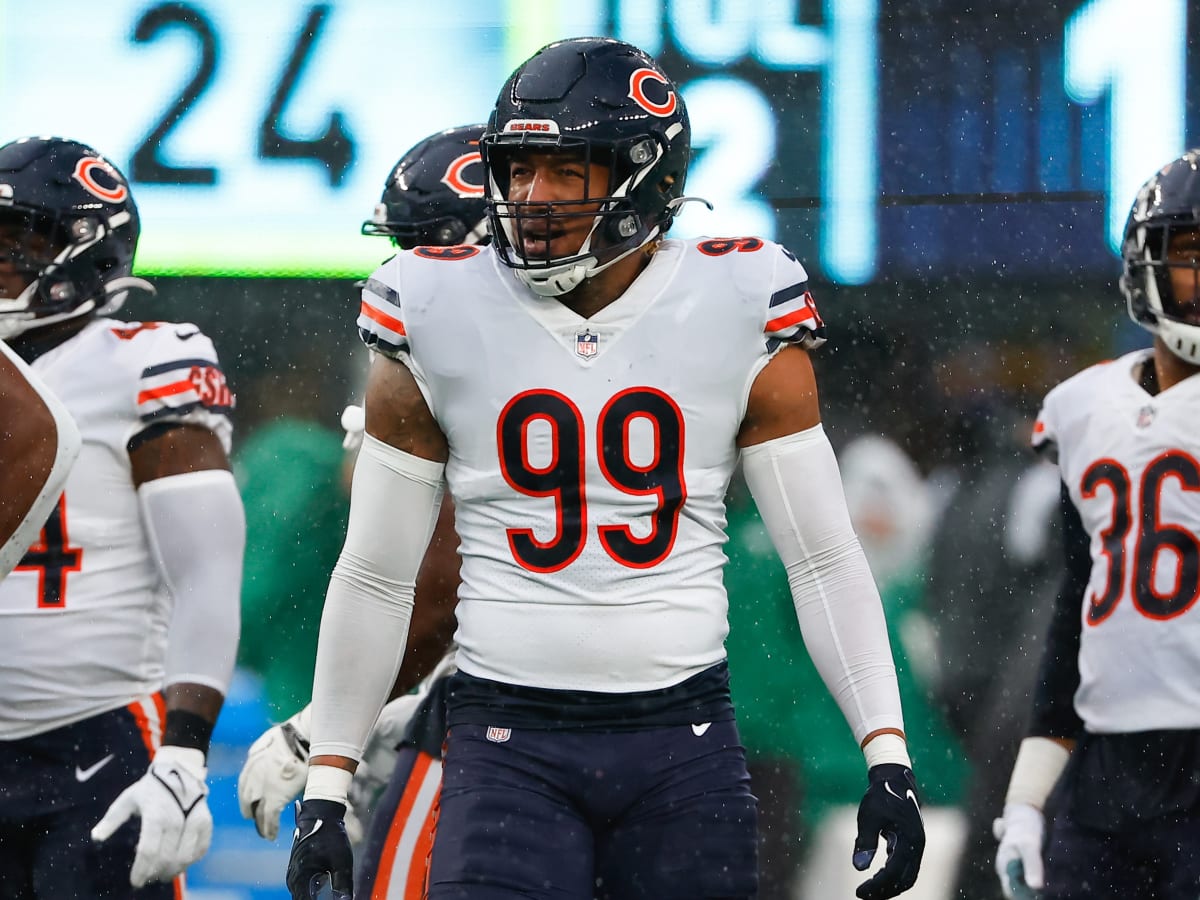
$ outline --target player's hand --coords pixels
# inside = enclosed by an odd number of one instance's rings
[[[896,896],[911,887],[916,881],[925,845],[925,834],[913,772],[908,767],[892,763],[881,763],[869,769],[869,786],[860,804],[857,817],[858,829],[852,860],[856,869],[863,871],[869,867],[874,857],[881,834],[886,841],[887,859],[883,867],[872,877],[857,888],[856,896],[862,900],[882,900]]]
[[[328,896],[332,900],[349,900],[353,893],[353,855],[344,822],[346,805],[333,801],[313,799],[296,804],[296,826],[293,845],[287,868],[286,883],[293,900],[308,900]]]
[[[258,834],[273,841],[278,835],[280,816],[284,808],[296,798],[305,785],[309,752],[309,706],[284,722],[269,729],[252,744],[238,779],[237,789],[240,812],[244,818],[254,820]]]
[[[168,881],[181,873],[207,851],[212,837],[213,821],[205,799],[207,794],[205,756],[199,749],[162,745],[158,750],[145,775],[119,795],[90,834],[94,841],[105,841],[132,816],[141,818],[140,834],[130,875],[131,886],[138,888],[150,881]]]
[[[995,867],[1005,897],[1011,900],[1036,900],[1038,893],[1044,886],[1044,871],[1042,853],[1044,833],[1044,817],[1040,810],[1030,804],[1013,803],[1005,805],[1003,817],[993,820],[993,835],[1000,841],[995,860]]]

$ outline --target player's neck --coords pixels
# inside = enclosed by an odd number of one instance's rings
[[[610,267],[583,281],[573,290],[558,298],[559,302],[584,319],[590,318],[621,297],[629,288],[648,264],[651,258],[649,254],[638,251],[619,261]]]
[[[1190,364],[1181,359],[1169,350],[1162,342],[1160,338],[1156,338],[1154,350],[1154,367],[1159,391],[1163,391],[1200,372],[1200,366]]]

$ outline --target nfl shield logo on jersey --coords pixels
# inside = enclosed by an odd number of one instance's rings
[[[582,358],[588,358],[593,357],[598,353],[599,339],[598,335],[590,333],[590,331],[586,331],[576,334],[576,354]]]
[[[1143,429],[1149,427],[1154,421],[1156,414],[1156,410],[1154,406],[1148,404],[1139,410],[1136,424],[1139,429]]]
[[[507,742],[511,736],[511,729],[506,727],[488,726],[486,733],[486,739],[491,742],[500,743]]]

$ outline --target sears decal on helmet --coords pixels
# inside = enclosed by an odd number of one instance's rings
[[[1186,263],[1167,264],[1171,238],[1180,231],[1200,229],[1200,149],[1195,149],[1165,166],[1145,183],[1139,191],[1126,222],[1122,244],[1123,272],[1120,283],[1130,317],[1138,324],[1158,336],[1172,353],[1192,365],[1200,365],[1200,297],[1175,297],[1169,269]],[[1200,266],[1190,265],[1194,277],[1200,285]]]
[[[137,209],[126,179],[113,164],[88,145],[57,137],[27,137],[0,146],[0,222],[10,236],[0,248],[0,252],[26,284],[15,297],[0,296],[0,338],[9,339],[26,331],[90,313],[107,314],[118,310],[132,288],[154,293],[152,285],[130,275],[140,229]]]
[[[487,230],[483,197],[483,172],[478,143],[485,126],[480,124],[445,130],[421,141],[402,156],[388,176],[380,202],[376,204],[372,218],[362,223],[362,234],[387,236],[402,250],[419,246],[447,246],[486,242]]]
[[[690,155],[690,127],[684,102],[674,84],[646,53],[623,41],[595,37],[560,41],[543,47],[512,74],[500,92],[480,146],[487,175],[488,213],[498,255],[532,290],[543,296],[559,296],[664,234],[685,197],[683,192]],[[508,196],[510,163],[514,152],[521,148],[577,153],[586,164],[598,163],[609,167],[609,182],[603,194],[583,200],[544,202],[511,201]],[[564,257],[526,256],[517,230],[536,226],[544,230],[552,219],[594,215],[590,231],[577,253]]]

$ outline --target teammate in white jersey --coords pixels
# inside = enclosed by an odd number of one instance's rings
[[[893,897],[915,881],[925,840],[881,606],[847,512],[833,452],[821,428],[813,373],[806,351],[824,340],[803,267],[783,247],[755,238],[678,242],[662,238],[683,198],[691,131],[678,89],[650,57],[624,42],[589,37],[548,45],[519,67],[502,90],[482,142],[493,246],[415,249],[386,262],[366,284],[359,324],[366,343],[379,351],[366,390],[366,437],[356,467],[347,540],[330,585],[322,622],[314,687],[312,759],[287,876],[293,898],[308,898],[323,875],[348,895],[353,861],[341,822],[352,771],[397,670],[412,613],[414,579],[447,485],[454,500],[462,564],[457,615],[458,673],[450,679],[446,751],[428,883],[429,898],[747,898],[756,895],[756,812],[730,702],[725,654],[724,495],[738,457],[789,573],[805,640],[866,756],[869,774],[853,859],[865,869],[885,834],[888,862],[857,891],[861,898]]]
[[[1200,895],[1200,566],[1200,218],[1200,149],[1166,165],[1140,189],[1124,232],[1122,289],[1132,318],[1155,335],[1152,347],[1082,371],[1048,393],[1033,432],[1034,447],[1056,455],[1062,478],[1066,569],[1042,663],[1029,736],[1023,741],[1010,780],[1003,817],[996,821],[996,868],[1006,896],[1054,898],[1192,900]],[[1047,835],[1043,810],[1054,813]]]
[[[409,646],[392,694],[402,694],[386,706],[372,732],[364,755],[368,765],[358,767],[353,785],[351,815],[367,829],[358,865],[358,891],[389,900],[418,900],[423,897],[424,877],[433,828],[432,802],[440,783],[442,742],[445,731],[444,696],[446,679],[454,671],[453,652],[446,653],[453,627],[453,602],[458,582],[458,539],[454,532],[452,503],[445,503],[423,562],[415,590],[421,598],[410,632]],[[476,244],[487,240],[482,167],[477,144],[485,128],[482,124],[449,129],[429,136],[410,148],[392,168],[372,217],[361,225],[363,234],[385,236],[400,250]],[[253,743],[237,783],[242,816],[253,819],[261,836],[275,840],[281,811],[303,790],[311,730],[309,706],[269,730]],[[349,440],[361,440],[361,429],[350,428]],[[411,693],[413,681],[434,669]]]
[[[0,580],[10,572],[36,537],[58,496],[80,448],[80,435],[74,421],[61,403],[24,362],[0,340],[0,408],[4,417],[0,427],[0,458],[5,462],[0,474]],[[0,247],[12,246],[5,233],[11,233],[17,226],[0,221]],[[4,263],[0,261],[0,280],[9,277]]]
[[[73,416],[82,436],[82,450],[36,539],[0,587],[0,680],[0,898],[164,898],[178,896],[184,869],[206,852],[213,826],[206,802],[206,756],[210,735],[232,672],[238,633],[238,601],[244,532],[241,503],[227,465],[232,399],[211,343],[193,324],[127,323],[108,318],[132,289],[153,289],[130,274],[140,226],[129,183],[111,163],[85,144],[56,138],[26,138],[0,147],[0,332]]]

